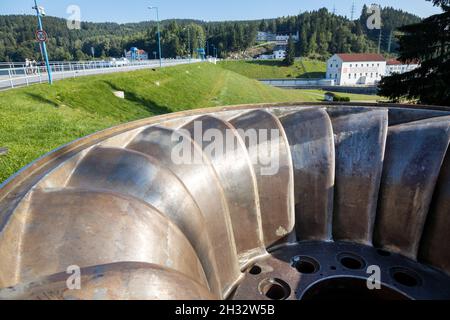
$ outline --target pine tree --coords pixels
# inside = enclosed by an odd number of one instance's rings
[[[386,96],[395,101],[403,99],[416,100],[423,104],[450,105],[450,0],[434,0],[433,3],[442,7],[444,13],[432,16],[419,23],[402,27],[399,30],[404,33],[399,39],[400,45],[399,49],[400,53],[399,60],[405,63],[420,61],[420,67],[412,71],[402,74],[394,74],[393,76],[384,78],[380,84],[380,94]]]
[[[286,56],[284,60],[284,63],[289,66],[293,65],[295,61],[295,44],[292,38],[292,36],[289,36],[288,44],[287,47]]]

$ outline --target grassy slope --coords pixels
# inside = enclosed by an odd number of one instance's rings
[[[269,87],[235,73],[210,64],[197,64],[195,65],[173,67],[155,71],[147,70],[71,79],[57,82],[51,87],[47,85],[40,85],[0,92],[0,147],[6,147],[10,150],[6,156],[0,156],[0,183],[19,169],[40,156],[66,143],[94,132],[122,123],[155,115],[196,108],[249,103],[301,101],[321,101],[324,93],[316,90],[285,90]],[[126,100],[117,98],[112,94],[113,89],[125,91]],[[359,100],[367,100],[364,95]]]
[[[203,64],[168,68],[161,71],[148,70],[129,73],[122,73],[59,81],[51,88],[47,85],[37,85],[26,88],[0,92],[0,147],[8,147],[9,153],[5,156],[0,156],[0,181],[4,180],[25,165],[54,148],[88,134],[125,122],[154,115],[194,108],[244,103],[303,100],[308,101],[316,100],[314,96],[304,95],[299,92],[269,88],[254,81],[212,65]],[[111,93],[113,89],[126,91],[126,100],[118,99]]]
[[[321,78],[325,76],[326,68],[325,62],[317,61],[315,60],[303,59],[295,62],[293,66],[288,67],[283,65],[283,61],[273,60],[255,60],[251,61],[235,60],[226,60],[219,63],[220,66],[226,69],[240,74],[253,79],[261,79],[292,78]]]

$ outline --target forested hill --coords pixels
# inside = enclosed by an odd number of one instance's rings
[[[164,57],[186,56],[188,52],[188,33],[191,41],[191,48],[205,47],[206,41],[211,54],[213,45],[217,48],[220,56],[225,57],[230,53],[244,50],[254,45],[258,30],[285,33],[300,33],[301,40],[297,45],[297,54],[303,56],[316,56],[324,58],[336,52],[368,52],[376,50],[379,33],[367,30],[366,23],[367,18],[364,10],[359,19],[352,21],[344,17],[335,15],[324,8],[316,11],[302,13],[298,15],[266,20],[247,21],[207,22],[192,20],[167,20],[162,22],[162,41]],[[51,60],[82,60],[90,57],[93,46],[96,57],[122,57],[124,50],[134,46],[142,48],[151,54],[157,50],[156,26],[154,22],[146,22],[122,24],[110,23],[95,23],[83,22],[80,30],[69,30],[65,19],[50,17],[44,17],[44,25],[49,37],[49,53]],[[0,17],[0,61],[23,61],[26,57],[39,59],[39,49],[34,37],[36,26],[36,17],[31,15],[9,15]],[[389,39],[392,31],[391,51],[396,51],[395,29],[402,25],[418,22],[420,18],[405,12],[385,7],[382,12],[383,23],[382,42],[382,51],[388,51]]]

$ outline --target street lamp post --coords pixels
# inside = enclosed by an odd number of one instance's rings
[[[45,41],[41,41],[40,44],[41,52],[45,61],[46,66],[47,70],[49,84],[53,84],[53,80],[51,68],[49,62],[47,50],[46,43]],[[37,14],[38,22],[38,29],[41,33],[42,32],[44,31],[41,17],[43,13],[43,8],[38,6],[37,1],[38,0],[34,0],[35,5],[36,6],[32,8],[35,9]]]
[[[156,10],[157,24],[158,42],[159,53],[160,67],[162,67],[162,54],[161,43],[160,28],[159,15],[159,11],[158,7],[154,6],[148,8],[151,10],[154,9]]]
[[[211,44],[211,45],[213,49],[213,54],[214,58],[218,59],[217,58],[217,49],[215,45],[213,44]]]
[[[191,51],[191,47],[190,32],[190,28],[188,27],[184,28],[187,29],[188,35],[188,43],[189,59],[189,63],[191,63],[191,56],[192,58]]]

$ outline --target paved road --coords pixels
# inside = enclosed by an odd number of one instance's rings
[[[143,69],[160,68],[159,61],[152,61],[147,64],[137,65],[132,65],[117,67],[110,67],[91,69],[68,71],[63,71],[53,72],[53,79],[56,81],[64,79],[84,76],[101,74],[119,72],[125,72]],[[37,83],[44,83],[48,80],[46,72],[40,75],[24,75],[23,69],[19,69],[15,76],[9,77],[7,69],[2,69],[0,73],[0,90],[7,90],[12,88],[21,87]],[[169,60],[163,62],[163,66],[171,66],[198,62],[198,60]]]

